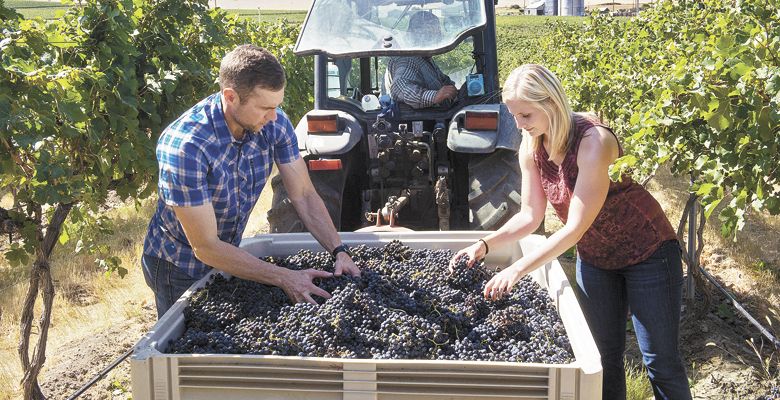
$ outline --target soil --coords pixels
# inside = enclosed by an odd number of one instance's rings
[[[681,350],[687,366],[689,379],[695,399],[769,399],[770,388],[780,386],[777,369],[778,352],[762,352],[761,357],[765,360],[773,355],[773,377],[767,377],[762,372],[759,357],[747,342],[751,339],[760,344],[762,337],[758,330],[736,311],[729,300],[708,283],[697,286],[695,301],[684,310],[681,328]],[[48,368],[42,378],[44,392],[52,399],[66,399],[94,376],[138,341],[154,324],[156,317],[153,305],[138,306],[144,310],[139,317],[102,331],[49,350]],[[716,243],[705,247],[702,265],[719,279],[756,318],[764,322],[765,311],[772,305],[780,290],[777,279],[772,282],[760,282],[733,258],[729,252]],[[130,399],[130,368],[127,359],[81,396],[80,399]],[[776,267],[780,236],[774,233],[763,237],[762,242],[757,246],[758,258]],[[631,329],[627,328],[627,360],[641,367],[641,356]],[[574,259],[562,255],[559,259],[565,268],[573,269]],[[72,295],[77,298],[90,297],[76,288]],[[762,291],[752,290],[763,286]]]
[[[142,311],[138,317],[125,320],[121,323],[99,332],[93,332],[87,337],[75,339],[57,348],[48,350],[47,368],[43,375],[41,387],[45,395],[51,399],[66,399],[73,395],[90,380],[131,348],[156,323],[156,312],[153,305],[139,302],[138,307]],[[130,365],[129,358],[123,361],[104,378],[98,381],[77,398],[87,400],[121,400],[131,399]]]
[[[771,380],[761,376],[759,358],[747,343],[751,337],[759,344],[762,337],[756,328],[732,308],[728,299],[712,287],[707,286],[697,289],[701,293],[697,295],[692,307],[683,310],[681,323],[680,342],[681,355],[685,361],[694,399],[710,399],[737,400],[758,399],[768,394],[771,388],[780,384],[777,379]],[[642,356],[629,323],[627,327],[626,360],[637,366],[642,366]],[[558,259],[567,271],[574,271],[575,258],[562,256]],[[765,352],[762,357],[769,357],[769,353]]]

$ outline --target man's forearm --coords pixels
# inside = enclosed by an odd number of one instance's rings
[[[315,191],[309,195],[305,196],[299,200],[292,200],[293,205],[306,228],[323,247],[329,252],[342,243],[339,235],[321,198]]]
[[[225,242],[219,241],[215,241],[211,246],[193,249],[197,258],[201,261],[208,265],[237,277],[258,282],[275,286],[280,286],[284,279],[285,269],[263,261],[240,248]]]

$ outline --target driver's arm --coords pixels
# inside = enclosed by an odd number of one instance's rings
[[[394,60],[391,64],[391,70],[392,84],[390,88],[390,92],[391,96],[394,100],[402,102],[416,109],[430,107],[436,104],[435,100],[438,90],[432,90],[426,89],[423,85],[423,78],[421,72],[421,67],[419,57],[404,57]]]

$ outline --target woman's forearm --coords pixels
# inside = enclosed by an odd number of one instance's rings
[[[519,240],[535,231],[542,221],[535,221],[530,212],[524,212],[521,210],[496,231],[483,238],[488,244],[488,246],[497,248],[505,244]]]
[[[522,276],[529,273],[539,267],[554,259],[562,254],[567,250],[576,245],[582,235],[579,229],[565,225],[563,228],[557,231],[547,238],[536,248],[508,267],[517,270]]]

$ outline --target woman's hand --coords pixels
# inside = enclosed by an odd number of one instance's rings
[[[459,258],[465,254],[468,258],[467,262],[467,267],[472,268],[475,262],[484,258],[486,250],[482,241],[478,241],[473,244],[469,246],[458,251],[451,259],[449,265],[449,270],[451,274],[456,266]]]
[[[493,277],[485,286],[483,294],[486,299],[495,300],[499,299],[505,295],[508,295],[513,287],[524,275],[520,270],[511,266],[505,269]]]

